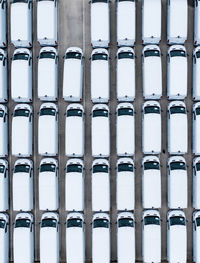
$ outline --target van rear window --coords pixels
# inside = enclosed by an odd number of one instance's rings
[[[14,168],[14,173],[19,173],[20,172],[25,173],[29,173],[30,169],[30,166],[28,165],[24,165],[20,164],[22,165],[16,165]]]
[[[40,116],[47,115],[55,116],[56,114],[56,110],[52,108],[44,108],[40,110]]]
[[[66,171],[67,173],[74,172],[82,173],[82,165],[78,164],[70,164],[72,165],[68,165],[66,170],[68,171]]]
[[[2,110],[0,110],[0,118],[3,118],[4,114],[4,111]]]
[[[4,173],[5,167],[4,165],[0,165],[0,173]]]
[[[170,113],[172,114],[176,114],[181,113],[182,114],[186,114],[186,110],[185,107],[179,106],[174,106],[170,108]]]
[[[30,227],[30,222],[31,224],[30,219],[17,219],[15,223],[15,228],[21,227],[28,228]]]
[[[42,164],[40,167],[40,172],[55,172],[56,168],[56,165],[54,164]]]
[[[160,218],[157,216],[146,216],[144,219],[144,225],[160,225]]]
[[[148,57],[155,56],[160,57],[160,51],[156,50],[146,50],[144,53],[144,57]]]
[[[83,219],[77,219],[79,218],[75,219],[68,219],[67,222],[67,228],[76,227],[80,227],[81,228],[83,224],[81,223],[83,223],[82,220]]]
[[[67,59],[79,59],[80,60],[82,56],[81,53],[77,52],[68,52],[65,57]]]
[[[200,58],[200,51],[196,52],[196,57],[199,58]]]
[[[197,163],[196,166],[196,170],[199,171],[200,171],[200,163]]]
[[[144,109],[144,113],[147,114],[153,113],[158,114],[160,114],[160,108],[157,106],[146,106]]]
[[[3,54],[0,54],[0,61],[2,61],[4,56]]]
[[[92,3],[102,3],[100,2],[106,3],[109,1],[107,0],[92,0]]]
[[[118,225],[119,229],[121,227],[134,227],[134,223],[133,219],[127,218],[122,218],[118,220]]]
[[[108,117],[108,111],[106,110],[100,109],[96,109],[98,110],[94,110],[93,113],[93,117]]]
[[[29,55],[24,53],[17,53],[19,54],[15,54],[13,57],[13,60],[28,60],[29,59]]]
[[[144,165],[144,170],[151,170],[151,169],[155,170],[159,170],[160,168],[160,166],[158,162],[154,161],[147,161],[149,162],[145,162]]]
[[[172,216],[170,219],[170,226],[177,225],[186,225],[185,218],[181,216]]]
[[[122,164],[119,164],[118,167],[118,172],[129,171],[129,172],[133,172],[134,168],[132,164],[127,164],[129,163],[125,164],[126,163]]]
[[[40,52],[40,57],[39,58],[41,59],[46,58],[55,59],[56,54],[53,52],[42,52],[41,54]]]
[[[134,109],[128,108],[120,108],[122,109],[118,109],[118,116],[129,115],[129,116],[133,116],[134,115],[133,110]]]
[[[195,112],[196,110],[196,115],[200,115],[200,107],[196,108]]]
[[[174,162],[170,163],[170,170],[186,170],[186,164],[183,162]]]
[[[46,219],[43,219],[41,225],[42,228],[47,227],[51,227],[56,228],[57,224],[57,220],[55,219],[50,218]]]
[[[200,217],[199,217],[197,218],[196,219],[196,224],[198,228],[200,225]]]
[[[95,219],[93,223],[93,228],[101,228],[99,227],[105,228],[109,228],[109,221],[106,219]]]
[[[98,60],[106,60],[107,62],[108,58],[108,55],[106,54],[94,54],[93,53],[92,58],[93,61]]]
[[[26,109],[18,109],[14,111],[14,117],[21,116],[25,117],[29,117],[30,111]]]
[[[118,55],[118,59],[124,59],[125,58],[130,59],[134,59],[134,54],[131,52],[120,52]]]
[[[83,113],[82,110],[78,109],[70,109],[68,110],[67,111],[67,117],[75,116],[80,117],[82,117]]]
[[[93,173],[108,173],[108,165],[102,164],[98,164],[100,165],[94,165],[93,168]]]
[[[12,3],[21,3],[19,2],[24,3],[28,3],[28,0],[13,0]]]
[[[6,224],[5,220],[2,220],[1,218],[0,223],[0,229],[1,229],[5,228],[5,224]]]
[[[186,57],[186,52],[183,50],[173,50],[170,52],[170,56],[173,57],[181,56],[182,57]]]

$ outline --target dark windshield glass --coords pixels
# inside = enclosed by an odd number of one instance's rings
[[[28,0],[12,0],[13,3],[21,3],[19,2],[24,3],[28,3]]]
[[[14,111],[14,117],[21,116],[25,117],[29,117],[30,111],[26,109],[18,109]]]
[[[57,224],[57,223],[56,219],[52,219],[48,218],[47,219],[43,219],[41,225],[42,229],[44,227],[51,227],[56,228]]]
[[[15,223],[15,228],[22,227],[29,228],[30,226],[31,221],[28,219],[17,219]]]
[[[160,108],[157,106],[146,106],[144,109],[145,114],[154,113],[159,114],[160,112]]]
[[[170,169],[173,170],[186,170],[186,164],[183,162],[176,161],[178,162],[174,162],[170,163]]]
[[[107,3],[109,1],[107,0],[92,0],[92,3]]]
[[[2,61],[4,57],[3,54],[0,54],[0,61]]]
[[[155,225],[160,225],[160,218],[157,216],[146,216],[144,219],[144,225],[152,225],[150,224]]]
[[[199,58],[200,58],[200,51],[196,52],[196,57]]]
[[[196,224],[198,228],[200,225],[200,217],[199,217],[197,218],[196,219]]]
[[[3,118],[4,114],[4,111],[2,110],[0,110],[0,118]]]
[[[200,163],[197,163],[196,166],[196,170],[199,171],[200,171]]]
[[[42,164],[40,167],[40,172],[55,172],[56,168],[56,165],[54,164]]]
[[[118,227],[134,227],[134,223],[133,219],[127,218],[121,218],[123,219],[119,219],[118,222]]]
[[[93,228],[101,228],[99,227],[105,228],[109,228],[109,221],[106,219],[95,219],[93,222]]]
[[[51,59],[55,59],[55,55],[56,56],[54,52],[42,52],[40,55],[40,59],[47,58]]]
[[[154,161],[148,161],[150,162],[145,162],[144,165],[144,170],[148,170],[153,169],[159,170],[160,166],[158,162]]]
[[[196,110],[196,115],[200,115],[200,107],[196,108],[195,112]]]
[[[134,114],[133,113],[133,109],[127,108],[120,108],[122,109],[118,109],[118,116],[127,115],[133,116]]]
[[[125,164],[119,164],[118,167],[118,172],[126,171],[133,172],[134,167],[133,166],[132,164],[127,164],[123,163]]]
[[[83,113],[82,110],[78,109],[71,109],[67,110],[67,117],[74,116],[82,117]]]
[[[72,165],[68,165],[67,168],[67,173],[74,172],[76,172],[81,173],[82,171],[82,165],[78,164],[70,164]]]
[[[14,168],[14,173],[19,173],[20,172],[25,173],[29,173],[30,169],[30,166],[28,165],[22,164],[20,165],[16,165]]]
[[[4,228],[6,223],[5,220],[0,219],[0,229]]]
[[[93,113],[93,117],[108,117],[108,111],[106,110],[100,109],[98,110],[94,110]]]
[[[185,114],[186,112],[185,107],[179,106],[174,106],[170,108],[170,113],[173,114],[179,114],[177,113]]]
[[[144,53],[144,57],[156,56],[160,57],[160,52],[157,50],[146,50]]]
[[[100,165],[94,165],[93,168],[93,173],[108,173],[108,165],[102,164],[98,164]]]
[[[29,55],[28,54],[18,53],[20,54],[16,54],[13,56],[13,60],[28,60],[29,59]]]
[[[67,59],[79,59],[80,60],[82,55],[80,54],[82,53],[74,52],[68,52],[65,57]]]
[[[83,224],[81,223],[83,223],[81,219],[68,219],[67,222],[67,228],[74,227],[82,227]]]
[[[186,224],[185,219],[184,217],[180,216],[172,216],[170,219],[170,224],[171,226],[176,225],[185,225]]]
[[[0,173],[4,173],[5,167],[4,165],[0,165]]]
[[[184,57],[186,57],[186,52],[182,50],[173,50],[170,52],[170,56],[173,57],[179,56]]]
[[[134,54],[131,52],[120,52],[118,55],[118,59],[125,59],[123,58],[128,59],[134,59]]]
[[[108,60],[108,55],[106,54],[93,54],[92,57],[93,62],[95,60]]]
[[[40,116],[47,115],[55,116],[56,114],[56,110],[52,108],[44,108],[40,110]]]

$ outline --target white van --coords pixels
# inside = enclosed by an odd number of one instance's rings
[[[58,0],[37,0],[37,39],[41,46],[56,46],[57,44],[57,21],[58,13],[57,15],[58,9]]]
[[[63,82],[63,99],[66,101],[72,101],[77,102],[82,100],[83,92],[83,74],[84,60],[83,51],[78,47],[71,47],[66,50],[66,52],[64,58]]]
[[[7,1],[5,0],[1,0],[0,3],[0,47],[2,48],[6,47],[7,43],[6,44],[7,40],[7,36],[6,23],[6,15],[7,5]]]
[[[117,210],[123,211],[124,210],[134,210],[135,206],[135,178],[134,167],[134,163],[133,159],[129,158],[121,158],[117,160],[116,172],[117,170],[116,179],[116,204]]]
[[[0,211],[4,211],[8,210],[9,206],[9,186],[8,169],[8,162],[6,160],[0,159]]]
[[[193,208],[196,209],[200,209],[200,190],[199,192],[200,186],[200,157],[196,157],[195,159],[194,157],[193,164]]]
[[[17,104],[14,109],[12,121],[12,155],[20,157],[30,157],[32,154],[32,121],[33,117],[32,108],[30,105],[26,104]]]
[[[80,104],[69,104],[66,109],[65,133],[65,155],[69,157],[83,157],[84,153],[84,109],[82,105]]]
[[[200,131],[200,102],[198,102],[193,105],[193,153],[196,155],[200,155],[200,139],[198,135]]]
[[[1,104],[0,105],[0,157],[4,157],[8,156],[8,112],[7,107]]]
[[[11,69],[11,98],[16,102],[31,102],[32,100],[32,54],[30,50],[24,48],[20,48],[15,50],[12,58]]]
[[[70,211],[83,211],[84,209],[84,164],[82,160],[80,159],[69,159],[66,164],[65,185],[65,210]]]
[[[181,156],[173,156],[168,159],[168,207],[171,209],[187,208],[188,202],[188,197],[187,199],[188,194],[187,169],[185,158]]]
[[[136,37],[136,5],[135,0],[117,0],[117,42],[118,46],[134,46]]]
[[[110,209],[110,169],[109,162],[105,159],[95,159],[92,164],[92,211],[109,211]]]
[[[58,98],[58,57],[57,50],[53,47],[43,47],[40,51],[40,53],[38,59],[38,98],[43,101],[56,101]]]
[[[93,48],[102,47],[108,48],[110,40],[110,8],[109,4],[110,0],[92,0],[90,1],[91,5],[91,44]]]
[[[198,0],[194,0],[194,45],[200,45],[200,1]]]
[[[31,160],[27,159],[18,159],[15,163],[14,165],[13,174],[12,188],[13,204],[13,210],[16,211],[29,211],[33,209],[33,163]]]
[[[161,261],[161,221],[159,212],[156,210],[144,210],[142,218],[143,224],[142,228],[143,228],[142,240],[143,240],[142,244],[142,248],[143,262],[153,262],[160,263]]]
[[[33,215],[30,213],[18,213],[15,218],[14,224],[13,237],[13,258],[15,263],[33,263],[34,261],[34,236]]]
[[[38,132],[38,151],[40,155],[47,156],[56,156],[58,153],[58,108],[56,104],[52,103],[43,103],[40,107],[39,115]]]
[[[146,101],[143,105],[143,124],[142,128],[143,146],[143,153],[146,154],[159,154],[161,151],[161,142],[162,138],[161,125],[161,108],[159,102],[155,101]]]
[[[158,157],[154,156],[147,156],[143,158],[142,163],[142,199],[143,207],[144,209],[151,208],[161,208],[161,177],[160,162]]]
[[[1,263],[5,263],[9,262],[9,217],[8,215],[4,213],[0,213],[0,244],[1,242],[0,251],[0,261]]]
[[[96,213],[93,215],[92,224],[92,262],[95,263],[110,263],[110,218],[108,214],[104,213]]]
[[[161,17],[162,17],[161,13],[162,9],[162,5],[161,0],[143,0],[142,3],[142,43],[145,44],[159,44],[161,40]]]
[[[110,154],[110,135],[109,114],[109,109],[107,105],[105,104],[98,104],[93,106],[92,111],[92,133],[91,131],[92,137],[92,156],[95,157],[108,157]]]
[[[59,177],[58,168],[58,162],[56,159],[52,158],[45,158],[41,160],[39,168],[39,209],[42,210],[48,210],[53,211],[58,209],[59,207],[59,201],[58,180],[58,175]]]
[[[8,99],[8,94],[7,77],[7,52],[2,49],[0,49],[0,103],[6,103]],[[1,23],[0,25],[1,27]]]
[[[168,0],[168,13],[167,32],[167,38],[168,44],[185,44],[183,43],[187,40],[188,26],[188,1],[186,0]]]
[[[92,51],[91,58],[91,99],[93,103],[106,103],[109,101],[110,91],[109,84],[110,86],[109,79],[109,54],[107,50],[102,48],[100,49],[95,49]]]
[[[57,213],[51,212],[47,212],[43,214],[41,218],[40,229],[40,262],[43,263],[59,263],[59,235],[59,216]]]
[[[200,101],[200,48],[199,46],[195,48],[193,52],[193,100],[196,101]]]
[[[162,95],[162,68],[161,53],[160,48],[156,45],[148,45],[143,48],[142,54],[143,76],[143,95],[145,100],[148,99],[160,99]]]
[[[116,151],[118,156],[133,156],[135,152],[135,123],[134,108],[132,104],[130,103],[121,103],[117,105],[116,114],[117,115],[116,122]]]
[[[171,154],[184,154],[187,152],[188,148],[188,128],[187,117],[186,106],[184,102],[180,101],[173,101],[169,103],[168,108],[168,152]]]
[[[118,49],[116,58],[117,60],[117,72],[116,70],[117,78],[117,84],[116,82],[117,88],[117,100],[120,101],[134,101],[135,97],[136,88],[135,85],[135,55],[134,50],[130,47],[122,47]]]
[[[120,263],[131,263],[135,262],[135,257],[136,259],[135,252],[135,223],[134,214],[130,212],[123,212],[118,214],[117,219],[117,262]]]
[[[186,263],[187,261],[187,238],[186,219],[185,214],[183,211],[179,210],[170,210],[167,215],[167,258],[170,263],[177,262]]]
[[[11,7],[10,5],[11,12],[10,17],[11,23],[10,21],[11,33],[11,41],[14,45],[16,47],[25,47],[29,48],[32,47],[32,0],[11,0]]]
[[[187,62],[187,53],[185,47],[181,45],[174,45],[169,48],[167,57],[168,61],[168,65],[167,86],[167,93],[169,100],[182,99],[184,99],[187,95],[187,73],[188,69]]]
[[[200,252],[199,248],[200,244],[200,211],[195,211],[193,214],[193,262],[197,263],[200,262]]]
[[[66,218],[66,262],[69,263],[76,263],[74,262],[80,263],[84,263],[85,261],[85,225],[84,218],[82,213],[72,212],[74,213],[69,213]]]

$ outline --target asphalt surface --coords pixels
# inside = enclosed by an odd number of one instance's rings
[[[59,43],[58,47],[59,57],[59,98],[58,102],[59,110],[59,167],[60,171],[59,178],[60,204],[59,212],[60,218],[60,262],[65,262],[65,223],[66,214],[64,200],[65,167],[67,159],[64,154],[64,136],[65,110],[68,103],[64,102],[62,98],[63,56],[67,48],[71,46],[77,46],[83,48],[85,59],[84,72],[84,98],[83,103],[85,110],[85,154],[84,158],[85,166],[85,212],[84,210],[86,225],[86,261],[91,262],[92,255],[91,232],[91,221],[92,217],[91,204],[91,175],[90,170],[93,159],[91,155],[91,119],[90,114],[92,106],[90,98],[90,57],[92,49],[90,45],[90,6],[87,0],[59,0],[59,25],[58,29]],[[136,256],[137,262],[142,262],[142,229],[141,220],[143,208],[142,207],[142,200],[141,161],[143,156],[142,151],[142,119],[141,111],[143,102],[142,91],[142,73],[141,54],[143,46],[141,44],[141,25],[142,19],[141,0],[136,3],[137,9],[136,17],[137,23],[137,36],[135,50],[137,58],[136,61],[136,98],[134,105],[136,112],[136,145],[135,164],[136,168],[135,173],[135,196],[136,240]],[[117,157],[116,150],[115,110],[117,105],[116,94],[116,62],[115,57],[117,49],[116,44],[116,5],[114,0],[110,3],[111,27],[111,46],[109,50],[111,59],[110,62],[110,100],[109,105],[111,113],[110,123],[111,137],[111,149],[110,162],[111,170],[110,174],[111,186],[111,206],[110,215],[112,224],[111,227],[111,256],[112,262],[116,262],[116,217],[117,213],[116,208],[116,178],[115,169]],[[168,47],[166,43],[167,15],[167,0],[162,0],[162,40],[160,46],[162,52],[163,84],[163,96],[160,102],[162,109],[162,147],[163,151],[160,155],[160,159],[162,167],[162,207],[160,211],[162,219],[162,261],[166,261],[167,246],[166,231],[166,215],[168,210],[167,203],[167,177],[166,166],[168,157],[167,148],[167,117],[166,113],[168,101],[166,95],[166,68],[167,64],[166,57]],[[188,28],[188,39],[185,45],[189,54],[188,59],[188,95],[185,100],[188,111],[188,123],[189,131],[188,136],[189,148],[188,152],[185,156],[188,166],[188,207],[185,211],[188,221],[187,228],[188,226],[188,262],[192,262],[192,157],[192,62],[193,38],[193,19],[194,11],[192,6],[193,0],[188,0],[188,9],[189,13]],[[34,117],[34,152],[33,156],[34,166],[34,199],[35,207],[33,212],[35,220],[35,260],[39,263],[39,224],[42,212],[38,210],[38,169],[41,158],[38,154],[37,145],[38,112],[41,104],[37,97],[37,57],[39,53],[40,47],[36,40],[36,0],[33,0],[33,34],[34,38],[32,51],[33,53],[33,83],[34,95],[33,99]],[[10,263],[13,259],[12,234],[12,226],[16,213],[12,211],[12,171],[13,165],[16,159],[11,156],[11,144],[9,151],[10,175],[10,208],[9,212],[11,221],[10,252]],[[9,94],[9,101],[7,104],[9,111],[9,143],[11,140],[11,124],[13,108],[16,104],[11,100],[10,93],[10,60],[8,60]],[[10,43],[10,25],[9,23],[10,1],[8,1],[8,54],[10,59],[15,48]]]

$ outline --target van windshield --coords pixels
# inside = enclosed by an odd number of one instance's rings
[[[28,165],[22,164],[20,165],[16,165],[14,168],[14,173],[19,173],[20,172],[25,173],[29,173],[30,169],[30,166]]]
[[[77,52],[70,52],[66,53],[65,59],[66,58],[67,59],[79,59],[80,60],[82,56],[81,53]]]
[[[6,223],[5,220],[1,219],[0,220],[0,228],[4,228]]]
[[[20,2],[24,3],[28,3],[28,0],[13,0],[12,3],[20,3]]]
[[[0,173],[4,173],[5,167],[4,165],[0,165]]]
[[[186,112],[186,111],[185,107],[181,106],[174,106],[170,108],[170,113],[173,114],[179,114],[177,113],[185,114]]]
[[[127,218],[122,218],[118,220],[118,227],[134,227],[134,223],[133,219]]]
[[[107,3],[109,1],[107,0],[92,0],[92,3],[102,3],[100,2],[104,3]]]
[[[14,117],[21,116],[25,117],[29,117],[30,111],[26,109],[18,109],[14,111]]]
[[[67,173],[74,172],[82,173],[82,165],[78,164],[70,164],[72,165],[67,165],[67,170],[66,168],[67,172],[66,170]]]
[[[15,228],[22,227],[29,228],[30,227],[30,223],[31,223],[30,219],[17,219],[15,223]]]
[[[108,173],[108,165],[102,164],[98,164],[100,165],[94,165],[93,168],[93,173]]]
[[[41,59],[46,58],[55,59],[56,54],[53,52],[49,52],[51,51],[47,52],[46,51],[41,53],[40,52],[40,57],[39,58]]]
[[[77,219],[79,218],[75,219],[68,219],[67,222],[67,228],[76,227],[80,227],[80,229],[83,225],[82,219]]]
[[[40,172],[55,172],[56,168],[56,165],[54,164],[42,164],[40,167]]]
[[[196,111],[196,115],[200,115],[200,107],[199,107],[197,109],[196,107],[195,113]]]
[[[108,117],[108,110],[100,109],[96,109],[98,110],[94,110],[93,113],[93,117]]]
[[[93,53],[92,58],[93,61],[98,60],[108,60],[108,55],[106,54],[94,54]]]
[[[2,119],[4,115],[4,111],[2,110],[0,110],[0,116]]]
[[[133,116],[134,114],[133,113],[133,109],[127,108],[120,108],[122,109],[118,109],[118,116],[128,115]]]
[[[144,109],[145,114],[153,113],[160,114],[160,108],[157,106],[146,106]]]
[[[200,51],[196,52],[196,57],[199,58],[200,58]]]
[[[134,54],[131,52],[120,52],[118,55],[118,59],[125,59],[123,58],[128,59],[134,59]]]
[[[41,225],[42,228],[47,227],[51,227],[56,228],[57,224],[57,220],[55,219],[47,218],[49,219],[43,219]]]
[[[75,116],[80,117],[82,117],[83,113],[83,111],[79,109],[70,109],[68,110],[67,111],[67,117]]]
[[[13,57],[13,60],[28,60],[29,59],[29,55],[24,53],[17,53],[19,54],[15,54]]]
[[[181,216],[172,216],[170,219],[170,224],[171,226],[176,225],[186,225],[185,218]]]
[[[149,169],[159,170],[160,167],[159,162],[153,161],[147,161],[149,162],[145,162],[144,165],[144,170],[151,170]]]
[[[160,51],[156,50],[146,50],[144,53],[144,57],[148,57],[155,56],[160,57]]]
[[[157,216],[146,216],[144,219],[144,225],[160,225],[160,218]]]
[[[2,61],[4,57],[4,55],[2,54],[0,54],[0,61]]]
[[[170,56],[173,57],[181,56],[182,57],[186,57],[186,52],[183,50],[173,50],[170,52]]]
[[[196,219],[196,224],[198,228],[200,225],[200,217],[199,217],[197,218]]]
[[[56,114],[56,110],[52,108],[44,108],[40,110],[40,116],[47,115],[55,116]]]
[[[133,172],[133,170],[134,168],[132,164],[125,163],[123,164],[119,164],[118,167],[118,172],[126,171]]]
[[[196,170],[199,171],[200,171],[200,163],[197,163],[196,166]]]
[[[186,170],[186,164],[183,162],[182,162],[176,161],[178,162],[174,162],[170,163],[170,170]]]
[[[93,228],[102,228],[100,227],[105,228],[109,228],[109,223],[108,219],[95,219],[93,222]]]

